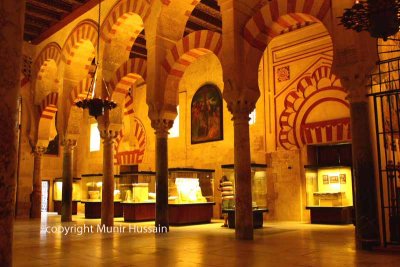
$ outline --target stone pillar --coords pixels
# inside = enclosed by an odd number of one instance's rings
[[[155,130],[156,140],[156,156],[155,154],[156,162],[156,213],[155,226],[165,227],[169,230],[168,200],[168,130],[173,126],[173,121],[164,119],[152,120],[152,126]]]
[[[63,155],[63,164],[62,187],[62,201],[61,222],[72,222],[72,198],[73,176],[73,151],[77,144],[76,140],[66,139],[62,144],[64,148]]]
[[[235,234],[237,239],[249,240],[253,240],[253,214],[252,210],[251,165],[250,144],[249,137],[249,115],[254,108],[255,104],[243,101],[238,101],[233,103],[228,103],[228,108],[233,115],[232,119],[234,123],[234,155],[235,177]]]
[[[31,194],[31,201],[30,218],[41,218],[41,183],[42,179],[41,174],[41,170],[42,166],[41,165],[42,157],[47,148],[38,146],[34,148],[34,161],[33,182],[33,190]]]
[[[1,19],[0,28],[0,64],[2,67],[0,74],[0,125],[1,129],[0,148],[0,215],[0,260],[1,266],[8,267],[12,266],[13,228],[15,205],[15,192],[17,164],[17,141],[16,137],[17,113],[17,102],[20,86],[20,70],[22,58],[22,41],[24,21],[24,13],[25,1],[21,0],[6,0],[1,2],[0,15]]]
[[[369,106],[365,83],[357,85],[360,88],[355,88],[349,87],[350,93],[350,106],[351,124],[352,146],[353,176],[353,183],[355,196],[356,236],[357,247],[363,249],[369,249],[375,245],[379,245],[380,241],[379,225],[376,181],[375,176],[373,150],[372,144],[374,144],[371,134],[371,130]]]
[[[102,191],[101,216],[101,224],[107,226],[113,226],[114,220],[114,174],[113,170],[114,166],[114,143],[117,136],[119,132],[108,130],[101,130],[100,133],[103,140],[103,168]]]

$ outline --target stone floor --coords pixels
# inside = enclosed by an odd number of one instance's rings
[[[266,223],[263,229],[255,230],[255,241],[235,241],[234,236],[234,230],[220,227],[222,222],[217,221],[210,224],[179,227],[171,227],[171,231],[167,234],[139,233],[140,231],[153,230],[153,223],[125,223],[119,219],[115,224],[121,226],[112,233],[101,233],[97,226],[100,220],[86,220],[80,216],[74,216],[74,222],[69,224],[61,224],[59,215],[44,215],[41,222],[37,221],[17,221],[14,234],[14,266],[67,266],[71,267],[116,266],[180,266],[184,267],[201,266],[269,266],[273,267],[294,266],[400,266],[400,253],[355,251],[354,242],[354,226],[342,226],[313,225],[301,223]],[[85,229],[86,233],[79,234],[79,229]],[[60,230],[75,232],[66,234]],[[124,226],[125,232],[121,233]]]

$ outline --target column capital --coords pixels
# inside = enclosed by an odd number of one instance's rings
[[[369,93],[369,89],[368,87],[370,79],[368,75],[364,75],[360,74],[360,75],[349,76],[341,77],[341,83],[343,87],[347,89],[348,94],[347,99],[348,99],[350,103],[361,102],[367,102],[368,100],[367,94]]]
[[[37,156],[41,156],[46,152],[47,148],[42,146],[35,146],[33,150],[34,155]]]
[[[65,139],[61,142],[61,146],[65,147],[64,148],[64,151],[68,151],[70,152],[75,148],[77,144],[77,140],[71,139]]]
[[[106,141],[106,140],[113,141],[118,137],[120,131],[107,129],[99,129],[100,135],[100,137]]]
[[[243,100],[238,100],[236,101],[232,101],[228,102],[228,109],[232,114],[233,115],[232,120],[235,121],[244,121],[248,122],[250,118],[249,117],[250,113],[255,109],[255,103],[251,101]]]
[[[151,121],[151,125],[154,130],[155,128],[155,133],[157,137],[163,137],[167,138],[169,129],[173,126],[173,120],[165,119],[156,119]]]

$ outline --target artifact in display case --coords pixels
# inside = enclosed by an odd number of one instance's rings
[[[155,220],[155,199],[156,195],[155,190],[155,172],[147,171],[135,171],[133,172],[121,172],[119,176],[120,182],[120,186],[122,201],[124,221],[138,221]]]
[[[307,207],[311,212],[311,223],[335,223],[343,224],[352,222],[353,202],[352,175],[351,170],[351,166],[319,166],[305,165],[306,181],[306,193]]]
[[[101,218],[101,210],[102,182],[103,174],[82,174],[82,203],[85,204],[85,218]],[[123,212],[121,202],[121,193],[119,187],[119,177],[115,174],[114,193],[114,217],[123,217]]]
[[[211,220],[213,212],[214,198],[213,183],[214,185],[214,175],[215,171],[210,169],[178,168],[171,168],[169,171],[169,220],[171,225],[177,225],[201,223],[209,223]]]
[[[251,163],[251,173],[252,195],[253,217],[253,228],[261,228],[263,225],[263,213],[268,212],[267,203],[267,178],[266,171],[267,165],[263,164]],[[223,176],[227,177],[228,182],[232,183],[233,187],[233,193],[235,186],[235,179],[234,164],[224,164],[226,165],[221,165]],[[234,203],[232,208],[231,204],[229,207],[223,207],[222,212],[228,214],[228,224],[229,228],[235,228],[235,210]],[[226,196],[222,196],[223,199]]]
[[[62,178],[56,178],[54,181],[53,190],[53,194],[54,212],[56,212],[60,215],[61,215],[62,203]],[[77,205],[81,200],[81,179],[79,178],[73,178],[72,199],[72,214],[75,215],[77,214]]]

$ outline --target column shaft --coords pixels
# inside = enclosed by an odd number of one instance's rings
[[[252,240],[253,238],[253,214],[252,210],[251,165],[249,134],[249,123],[248,125],[249,115],[241,114],[238,116],[234,114],[233,121],[234,119],[234,155],[235,177],[235,234],[237,239]]]
[[[45,150],[44,148],[35,148],[34,157],[34,161],[33,182],[33,190],[31,196],[31,204],[30,217],[33,218],[40,218],[41,216],[41,182],[42,178],[41,176],[42,160],[42,156]]]
[[[62,189],[62,201],[61,222],[72,222],[72,204],[73,170],[73,149],[76,143],[69,141],[64,144],[63,163]]]
[[[168,134],[156,133],[156,187],[156,216],[155,225],[163,227],[164,226],[169,229],[168,203],[168,138]]]
[[[2,267],[12,267],[13,232],[15,205],[15,194],[17,163],[17,140],[16,136],[17,114],[17,102],[20,86],[20,70],[22,58],[22,41],[24,21],[24,15],[25,1],[21,0],[6,0],[1,2],[1,11],[2,9],[0,28],[0,65],[2,69],[0,73],[0,125],[1,129],[0,148],[0,226],[0,262]]]
[[[102,137],[104,138],[103,145],[103,175],[102,192],[101,215],[101,223],[106,226],[113,226],[114,220],[114,181],[113,166],[114,168],[113,161],[113,147],[114,137],[109,134]]]
[[[379,244],[379,224],[377,208],[377,197],[374,166],[373,151],[370,133],[369,112],[368,102],[356,102],[350,104],[351,120],[352,146],[353,170],[353,181],[355,196],[356,234],[357,247],[362,248],[368,248],[372,245]]]

